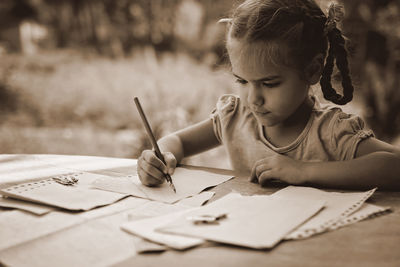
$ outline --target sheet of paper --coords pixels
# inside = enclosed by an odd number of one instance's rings
[[[121,228],[127,232],[143,238],[150,241],[154,242],[158,244],[162,244],[174,249],[181,250],[196,246],[202,244],[204,240],[197,238],[187,237],[170,234],[160,233],[155,231],[156,228],[169,223],[184,213],[186,209],[176,212],[163,215],[140,220],[138,220],[122,224]]]
[[[36,204],[31,202],[23,201],[15,199],[3,197],[0,196],[0,207],[13,208],[22,210],[30,212],[37,215],[42,215],[48,213],[54,209],[55,208],[43,205]]]
[[[22,155],[18,157],[10,155],[9,157],[2,156],[2,159],[5,160],[9,159],[9,160],[0,164],[0,185],[11,183],[15,183],[23,181],[34,180],[39,180],[50,176],[66,174],[71,172],[70,169],[52,165],[48,163],[41,161],[35,157]]]
[[[135,243],[135,247],[136,253],[140,254],[141,253],[160,252],[164,251],[168,249],[166,246],[152,242],[142,239],[138,239],[137,243],[136,241]]]
[[[91,171],[102,172],[102,174],[108,173],[112,176],[121,176],[123,172],[125,177],[129,173],[136,173],[136,164],[137,160],[133,159],[88,156],[66,155],[37,154],[21,155],[3,155],[0,155],[1,163],[0,168],[0,188],[12,183],[24,182],[34,180],[39,180],[47,177],[69,173],[72,171]]]
[[[294,231],[287,235],[285,239],[293,239],[306,238],[312,235],[323,232],[329,229],[329,228],[340,220],[345,218],[350,214],[358,210],[369,197],[375,192],[376,188],[366,192],[346,193],[332,192],[328,192],[314,188],[297,186],[289,186],[271,195],[271,197],[277,198],[298,199],[296,200],[304,199],[325,201],[326,203],[325,207],[315,216],[302,225]]]
[[[121,212],[109,216],[97,218],[93,220],[85,221],[49,234],[38,237],[12,247],[0,251],[0,262],[7,266],[31,267],[32,266],[48,267],[93,266],[112,266],[128,258],[135,256],[135,242],[139,239],[134,236],[128,234],[119,228],[120,224],[126,219]],[[25,222],[25,228],[29,228],[29,222]],[[43,228],[50,225],[43,224]],[[74,218],[80,218],[75,215]],[[53,213],[44,216],[52,215]]]
[[[133,197],[128,197],[121,200],[106,206],[101,207],[83,212],[78,213],[75,215],[86,219],[87,220],[92,220],[97,218],[104,217],[114,214],[122,212],[126,212],[130,210],[133,210],[142,206],[145,206],[150,200]]]
[[[97,179],[93,184],[94,188],[116,192],[126,194],[130,194],[134,196],[146,198],[153,200],[169,203],[173,203],[182,199],[199,193],[205,189],[222,183],[232,178],[233,176],[217,174],[205,171],[187,169],[178,167],[172,177],[172,179],[176,189],[176,194],[166,182],[160,186],[156,187],[149,187],[142,184],[139,179],[138,176],[134,175],[127,177],[118,177]]]
[[[215,195],[215,193],[210,191],[204,191],[197,195],[186,198],[183,199],[175,203],[178,204],[193,207],[199,207],[203,205],[210,199]]]
[[[383,207],[375,205],[368,203],[364,203],[361,207],[361,208],[346,217],[341,219],[334,224],[329,227],[329,230],[334,230],[341,227],[358,222],[365,219],[382,215],[387,213],[390,212],[390,207]]]
[[[70,227],[81,223],[85,220],[78,216],[64,212],[56,211],[40,216],[35,215],[17,210],[12,210],[10,211],[0,212],[0,251],[12,247],[25,243],[38,238]]]
[[[119,193],[100,190],[91,188],[91,183],[95,180],[102,177],[108,177],[102,175],[83,172],[79,172],[77,173],[70,173],[69,176],[73,176],[79,179],[79,180],[76,184],[68,186],[56,182],[51,178],[32,182],[24,183],[2,189],[0,192],[3,195],[13,198],[25,200],[48,205],[70,210],[88,210],[93,208],[110,204],[115,202],[127,196]]]
[[[319,211],[324,206],[324,201],[307,199],[298,199],[272,198],[269,196],[242,196],[238,194],[230,194],[205,206],[182,213],[179,217],[169,223],[165,222],[155,229],[160,232],[192,237],[201,238],[213,241],[259,249],[272,248],[290,232]],[[194,216],[219,214],[226,213],[227,217],[213,224],[195,224],[186,218]]]
[[[147,196],[140,188],[137,184],[137,175],[130,175],[123,177],[105,177],[96,179],[92,184],[92,187],[98,189],[106,191],[110,191],[142,198],[148,198]]]
[[[73,213],[55,210],[50,213],[39,216],[17,210],[4,211],[0,212],[0,251],[9,248],[18,246],[36,239],[38,239],[48,235],[53,235],[57,232],[61,232],[65,229],[70,228],[88,221],[118,213],[122,214],[126,222],[128,217],[124,215],[128,210],[133,210],[152,201],[143,199],[131,197],[129,197],[113,204],[88,211],[87,212]],[[119,230],[119,223],[116,228]],[[147,210],[150,206],[146,206]]]
[[[167,203],[151,201],[133,210],[127,211],[127,217],[130,218],[130,222],[124,224],[121,228],[128,232],[146,239],[139,246],[138,250],[142,253],[157,250],[155,251],[160,251],[169,247],[177,249],[186,249],[203,243],[204,242],[198,239],[179,237],[172,235],[155,232],[154,229],[159,225],[170,219],[168,218],[174,218],[183,211],[195,207],[199,207],[206,201],[212,197],[215,193],[213,192],[201,192],[200,194],[184,199],[173,204],[167,204]],[[159,245],[151,245],[150,241]],[[160,246],[161,243],[167,246]]]
[[[132,257],[135,253],[165,249],[169,248],[145,241],[120,229],[120,225],[136,218],[167,214],[189,208],[179,203],[170,204],[133,197],[128,197],[113,204],[88,211],[73,214],[66,212],[55,211],[41,216],[37,216],[16,210],[0,212],[0,262],[10,266],[110,266],[128,257]],[[195,202],[199,203],[205,197],[201,194],[193,197]]]

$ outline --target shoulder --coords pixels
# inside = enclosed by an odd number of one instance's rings
[[[237,113],[237,111],[242,109],[242,105],[239,96],[238,96],[231,94],[225,94],[221,96],[220,96],[217,102],[216,107],[214,113],[220,117],[220,119],[224,119],[228,117],[230,117]]]
[[[340,107],[332,105],[317,105],[313,111],[315,117],[315,121],[319,124],[319,128],[327,130],[333,134],[357,133],[362,130],[365,130],[366,125],[363,119],[358,115],[344,112]]]
[[[240,99],[238,96],[231,94],[225,94],[221,96],[220,96],[217,102],[216,108],[218,112],[228,113],[233,111],[238,105],[240,101]]]
[[[358,115],[344,112],[340,107],[332,105],[316,105],[313,111],[314,120],[312,128],[314,133],[317,134],[319,139],[326,150],[331,152],[337,160],[344,160],[353,158],[355,156],[355,152],[360,141],[374,136],[372,130],[368,129],[363,119]]]
[[[238,96],[231,94],[226,94],[219,97],[215,107],[210,116],[213,122],[215,135],[217,136],[218,140],[222,141],[223,137],[228,132],[235,132],[242,127],[246,123],[250,122],[251,117],[251,113],[246,108],[243,104],[241,100]]]

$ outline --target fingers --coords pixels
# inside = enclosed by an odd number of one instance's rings
[[[155,178],[150,175],[145,171],[141,168],[140,167],[137,171],[139,178],[144,185],[149,186],[155,186],[160,184],[164,181],[157,178]]]
[[[163,153],[164,161],[165,159],[166,165],[156,156],[154,151],[150,150],[144,150],[138,160],[138,165],[137,172],[140,179],[142,183],[148,186],[154,186],[162,184],[165,180],[165,174],[169,173],[171,175],[173,174],[177,164],[177,161],[175,157],[171,152],[167,152]]]
[[[266,170],[262,172],[258,177],[259,184],[262,186],[266,186],[271,180],[276,180],[276,178],[271,170]]]
[[[264,159],[262,160],[260,160],[255,163],[252,169],[250,177],[250,182],[257,183],[259,183],[259,177],[261,173],[265,170],[266,170],[270,169],[267,163],[269,162]]]
[[[268,182],[270,180],[275,178],[273,174],[273,172],[268,161],[264,159],[255,163],[252,169],[250,177],[250,182],[257,183],[258,183],[262,186],[265,186]]]
[[[154,151],[150,150],[144,150],[142,153],[141,159],[142,157],[144,161],[145,162],[157,169],[161,171],[165,174],[167,173],[167,169],[163,162],[156,156]]]
[[[144,150],[138,160],[138,164],[137,171],[139,177],[141,181],[144,185],[151,186],[159,185],[163,183],[165,179],[165,174],[167,170],[166,166],[163,164],[161,160],[156,157],[154,151],[148,150]]]
[[[156,167],[153,165],[144,160],[142,160],[140,165],[143,170],[149,175],[155,178],[162,178],[164,175],[165,177],[165,172],[158,167]]]
[[[264,159],[260,160],[258,160],[253,166],[250,177],[249,181],[253,183],[258,183],[258,177],[261,170],[260,166],[263,165]]]
[[[173,174],[177,164],[177,161],[174,155],[170,152],[165,152],[164,154],[163,152],[164,159],[166,163],[166,167],[168,171],[168,174],[172,175]]]
[[[258,183],[258,177],[256,173],[256,167],[258,166],[254,165],[251,171],[251,173],[249,181],[253,183]]]

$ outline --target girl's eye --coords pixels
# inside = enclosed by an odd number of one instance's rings
[[[240,84],[244,84],[242,85],[247,84],[247,81],[242,79],[241,79],[236,79],[236,82]]]
[[[280,82],[277,82],[273,83],[264,83],[262,84],[264,87],[273,88],[278,86],[282,83]]]

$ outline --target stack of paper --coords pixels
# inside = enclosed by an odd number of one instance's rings
[[[365,203],[365,202],[376,190],[376,188],[365,192],[346,193],[328,192],[314,188],[293,186],[289,186],[271,195],[271,197],[282,198],[317,200],[324,200],[325,204],[324,209],[319,212],[318,215],[313,217],[290,234],[286,236],[286,239],[297,239],[306,238],[316,234],[331,230],[337,229],[338,227],[353,223],[374,214],[383,212],[389,209],[388,207],[380,207]]]
[[[38,165],[37,160],[25,164],[12,176],[13,182],[23,178],[35,179],[43,175],[47,177],[37,181],[23,183],[0,190],[0,194],[9,198],[0,197],[0,206],[22,209],[37,215],[42,215],[43,220],[55,216],[57,208],[72,210],[89,210],[96,207],[108,205],[128,196],[133,196],[156,201],[148,201],[133,211],[133,217],[146,212],[148,218],[132,220],[121,225],[121,229],[160,245],[147,247],[156,250],[163,249],[163,245],[176,249],[184,249],[201,244],[207,240],[223,243],[259,249],[272,248],[282,240],[307,238],[313,235],[336,229],[386,211],[390,208],[364,203],[376,189],[365,192],[347,193],[328,192],[308,187],[289,186],[269,196],[244,196],[232,193],[203,207],[199,207],[214,194],[209,192],[198,195],[203,190],[229,180],[232,176],[182,168],[177,168],[172,178],[177,191],[173,192],[167,183],[157,187],[144,187],[136,175],[121,177],[115,177],[80,171],[67,174],[66,169],[51,166],[41,173],[31,172]],[[50,178],[62,174],[72,175],[78,177],[78,182],[71,185],[63,185]],[[194,223],[193,218],[215,217],[219,214],[226,215],[212,223]],[[84,213],[87,219],[103,211],[99,209]],[[162,208],[156,209],[150,207],[155,203]],[[170,205],[172,209],[164,209],[163,205]],[[144,241],[141,245],[146,245]]]
[[[38,216],[17,210],[0,213],[0,261],[7,266],[86,266],[90,265],[97,266],[109,266],[129,257],[133,257],[136,253],[143,252],[164,250],[168,248],[145,241],[135,236],[128,235],[119,228],[122,223],[152,216],[158,216],[199,206],[212,196],[213,192],[204,192],[174,204],[152,201],[140,198],[129,197],[110,205],[84,212],[72,213],[56,210],[42,216]]]
[[[84,172],[68,174],[77,178],[78,183],[71,185],[67,185],[61,184],[50,178],[42,180],[19,184],[0,190],[0,194],[16,199],[28,201],[69,210],[88,210],[93,208],[110,204],[115,202],[127,196],[119,193],[103,191],[91,188],[91,183],[103,175]]]
[[[324,206],[324,201],[283,199],[273,198],[266,196],[242,196],[239,194],[229,194],[223,198],[205,206],[187,211],[171,214],[162,218],[158,217],[142,221],[131,222],[123,225],[122,229],[154,241],[162,243],[175,248],[176,246],[174,242],[179,243],[177,239],[181,236],[202,239],[260,249],[273,247],[289,233],[319,211]],[[194,216],[215,214],[215,213],[225,212],[228,216],[215,224],[206,224],[198,225],[187,219]],[[145,233],[153,233],[152,238]],[[173,236],[169,234],[174,234],[179,236]],[[168,240],[164,240],[167,236]]]
[[[25,201],[21,201],[19,200],[0,196],[0,207],[11,208],[19,209],[22,210],[38,215],[43,215],[50,212],[54,210],[54,208],[49,206],[42,205],[30,202]]]
[[[204,171],[192,170],[184,168],[177,168],[173,177],[174,184],[177,190],[176,194],[166,183],[158,187],[148,187],[143,185],[140,181],[137,175],[131,175],[124,177],[116,177],[81,171],[77,172],[59,174],[40,180],[36,180],[15,185],[0,190],[0,207],[18,208],[39,215],[43,215],[53,210],[53,207],[71,210],[89,210],[101,206],[108,205],[128,196],[133,196],[168,203],[173,203],[185,199],[190,202],[187,198],[198,194],[205,189],[219,184],[233,178],[232,176],[216,174]],[[66,176],[76,178],[77,183],[67,184],[60,183],[55,180]],[[8,198],[1,197],[2,195]]]
[[[70,210],[88,210],[93,208],[110,204],[127,196],[126,195],[98,190],[91,188],[91,183],[102,175],[84,172],[73,174],[79,179],[77,183],[73,185],[64,185],[57,182],[51,178],[42,180],[20,184],[0,190],[0,193],[5,196],[13,198],[47,205]]]
[[[284,239],[296,239],[309,237],[315,234],[334,229],[363,219],[375,214],[379,214],[388,209],[370,204],[363,203],[373,194],[376,188],[366,192],[354,193],[345,193],[327,192],[313,188],[305,187],[290,186],[269,196],[264,195],[256,196],[242,196],[236,193],[232,193],[203,207],[168,214],[161,217],[157,217],[125,223],[120,227],[126,231],[151,241],[177,249],[184,249],[201,243],[206,240],[259,249],[271,248]],[[226,214],[226,217],[219,220],[214,223],[193,223],[193,218],[208,216],[212,217],[218,214]]]

